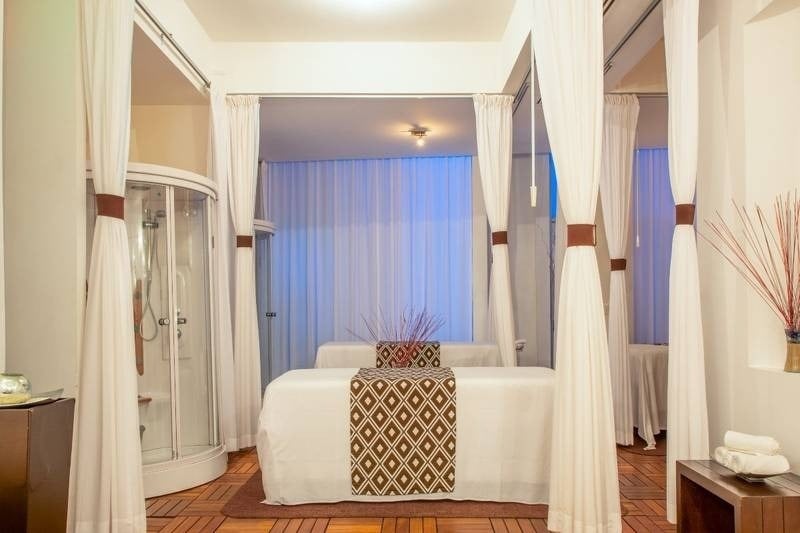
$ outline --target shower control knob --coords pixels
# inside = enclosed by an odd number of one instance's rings
[[[162,326],[167,326],[171,323],[170,322],[169,318],[161,318],[158,320],[158,324]]]
[[[187,318],[183,317],[178,317],[176,322],[178,323],[176,324],[182,325],[187,323]]]

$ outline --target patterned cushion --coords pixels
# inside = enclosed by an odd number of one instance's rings
[[[421,343],[416,352],[412,357],[411,367],[440,367],[440,343],[435,341]],[[381,341],[376,344],[376,368],[391,367],[391,360],[397,360],[404,343],[395,341]]]

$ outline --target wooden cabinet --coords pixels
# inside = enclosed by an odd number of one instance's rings
[[[65,532],[66,523],[74,406],[74,399],[62,399],[51,403],[27,408],[8,408],[0,410],[0,531],[27,532]]]
[[[712,461],[677,461],[677,511],[678,533],[781,533],[800,532],[800,477],[792,473],[771,478],[762,483],[750,483],[740,479],[730,470]]]

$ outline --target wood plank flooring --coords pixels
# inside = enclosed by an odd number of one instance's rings
[[[213,482],[186,491],[147,500],[148,532],[171,533],[190,532],[297,533],[547,533],[545,520],[508,517],[504,518],[409,518],[405,517],[367,518],[250,519],[235,519],[222,516],[221,509],[237,490],[258,468],[256,451],[252,449],[230,455],[227,473]],[[676,528],[665,520],[665,457],[639,455],[618,447],[619,476],[622,510],[624,518],[623,531],[627,533],[675,532]]]

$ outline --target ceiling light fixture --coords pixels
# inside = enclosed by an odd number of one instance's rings
[[[428,128],[418,127],[414,126],[406,132],[416,139],[416,145],[419,147],[423,147],[426,141],[425,138],[429,132]]]

